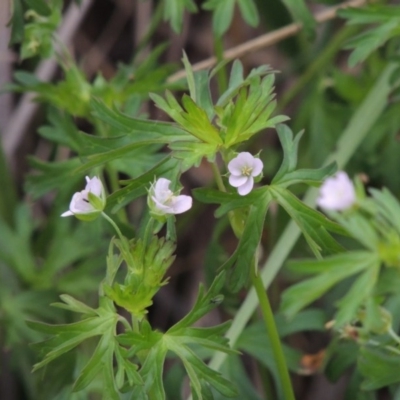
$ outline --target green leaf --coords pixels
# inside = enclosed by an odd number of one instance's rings
[[[180,33],[182,28],[183,16],[185,9],[192,13],[197,11],[196,4],[191,0],[166,0],[164,8],[164,20],[169,20],[173,29],[176,33]]]
[[[29,163],[36,173],[28,176],[26,183],[26,190],[36,199],[42,196],[53,189],[60,189],[60,182],[65,183],[65,190],[66,190],[75,186],[82,180],[82,175],[74,175],[73,172],[81,163],[78,158],[72,158],[66,161],[48,163],[32,157],[29,159]]]
[[[276,184],[288,173],[294,171],[297,165],[297,158],[298,148],[299,142],[304,132],[304,131],[299,132],[293,140],[293,133],[290,128],[286,125],[281,124],[276,127],[279,139],[281,143],[284,154],[282,163],[278,171],[272,181],[272,184]]]
[[[312,14],[309,10],[304,0],[282,0],[282,1],[292,15],[295,21],[301,23],[309,39],[314,39],[315,35],[316,22]]]
[[[223,286],[226,275],[223,271],[217,275],[208,291],[205,294],[203,285],[200,286],[197,298],[195,303],[191,311],[181,320],[170,328],[167,332],[169,335],[173,335],[178,332],[183,328],[191,326],[193,324],[213,309],[217,307],[221,302],[224,298],[219,293]]]
[[[110,210],[114,213],[137,198],[146,194],[149,187],[156,177],[164,177],[174,181],[179,175],[181,167],[181,164],[178,160],[172,159],[168,155],[151,169],[137,178],[129,180],[125,180],[121,182],[124,186],[124,187],[116,191],[107,198],[106,210]]]
[[[92,356],[89,361],[80,372],[80,373],[76,381],[75,380],[73,391],[76,392],[82,390],[88,386],[104,368],[105,364],[111,359],[114,352],[115,338],[111,335],[103,335],[100,340]]]
[[[185,109],[184,111],[171,93],[167,91],[166,94],[167,101],[162,98],[162,97],[152,93],[150,96],[157,106],[165,112],[184,129],[193,136],[206,143],[215,144],[222,144],[222,140],[217,129],[213,125],[210,121],[207,113],[194,102],[190,97],[185,94],[182,99],[182,103]]]
[[[246,207],[256,203],[259,199],[265,195],[265,193],[268,189],[264,188],[260,188],[252,191],[246,196],[241,196],[236,193],[221,192],[221,191],[205,188],[198,188],[193,190],[193,194],[196,199],[201,202],[210,204],[222,204],[215,212],[215,216],[219,218],[228,212],[235,209],[240,208]]]
[[[331,221],[322,214],[306,205],[289,191],[276,185],[269,187],[271,194],[286,211],[290,216],[294,220],[301,230],[311,249],[318,258],[323,250],[329,254],[341,252],[343,249],[333,238],[327,231],[329,231],[347,236],[346,231],[339,225]]]
[[[240,89],[235,103],[227,106],[223,112],[220,118],[219,124],[225,132],[225,145],[229,147],[245,141],[249,139],[256,133],[264,129],[273,127],[277,124],[286,120],[286,116],[278,116],[270,118],[276,106],[273,91],[274,75],[270,74],[263,78],[256,76],[249,81],[249,87]]]
[[[199,398],[202,398],[201,384],[199,379],[203,379],[205,380],[222,394],[228,397],[234,397],[237,393],[231,382],[224,378],[222,376],[219,372],[214,371],[204,364],[202,360],[188,347],[181,344],[177,345],[175,341],[168,340],[167,343],[168,348],[176,354],[182,361],[191,381],[191,384]]]
[[[291,267],[299,272],[309,274],[316,274],[318,275],[292,286],[283,293],[281,307],[282,312],[290,318],[294,316],[300,310],[320,297],[336,284],[349,277],[369,268],[374,268],[378,262],[376,257],[373,253],[364,251],[335,255],[328,257],[322,260],[308,260],[291,263]],[[340,306],[347,306],[344,303]],[[350,305],[353,307],[355,303]]]
[[[398,35],[398,20],[391,20],[374,29],[360,34],[347,42],[345,48],[354,50],[350,55],[348,63],[350,67],[354,67],[357,64],[364,61],[371,53],[381,47],[386,42],[393,37]]]
[[[177,126],[170,123],[159,121],[154,121],[129,117],[116,109],[117,108],[111,109],[98,99],[92,99],[90,104],[93,116],[103,121],[115,129],[119,136],[123,134],[129,135],[130,140],[141,141],[145,139],[156,138],[164,138],[166,143],[183,140],[188,141],[193,140],[193,137]]]
[[[383,215],[387,222],[396,229],[397,233],[400,234],[400,204],[396,198],[386,187],[381,190],[377,190],[372,188],[369,191],[376,202],[378,206],[379,213]]]
[[[7,26],[11,26],[11,32],[9,45],[20,43],[23,39],[24,35],[24,11],[21,0],[14,0],[13,5],[13,13],[11,18]]]
[[[192,68],[185,52],[184,53],[182,60],[185,68],[189,89],[191,97],[196,104],[205,111],[209,120],[211,121],[214,115],[214,111],[213,106],[209,84],[210,79],[208,71],[199,71],[193,72]]]
[[[372,260],[367,270],[360,275],[347,293],[337,304],[339,310],[335,317],[335,326],[343,326],[354,318],[359,308],[365,301],[369,300],[377,283],[378,277],[379,277],[380,265],[379,259],[375,258],[375,260]]]
[[[258,25],[259,21],[259,13],[257,9],[256,5],[253,0],[237,0],[242,16],[244,19],[250,26],[255,27]]]
[[[24,0],[30,8],[39,14],[43,16],[48,16],[51,14],[51,10],[44,0]]]
[[[334,213],[335,220],[353,237],[364,246],[368,249],[373,251],[377,251],[380,243],[378,233],[373,225],[371,220],[365,217],[359,213],[353,213],[342,215],[338,213]]]
[[[233,16],[235,2],[232,0],[219,0],[217,6],[214,10],[213,17],[213,30],[218,37],[221,37],[228,29],[231,24]]]
[[[70,311],[89,315],[93,316],[96,315],[96,310],[77,300],[71,296],[70,296],[66,294],[62,294],[64,295],[60,295],[60,297],[63,302],[64,303],[53,303],[50,305],[60,308],[66,309]]]
[[[382,348],[373,348],[365,346],[361,348],[357,364],[359,370],[365,379],[362,384],[361,388],[364,390],[374,390],[396,383],[400,381],[400,376],[398,372],[400,368],[400,359],[399,355],[388,351]]]
[[[192,166],[198,167],[200,164],[203,158],[207,158],[207,161],[214,162],[218,147],[216,144],[203,143],[195,142],[174,142],[169,146],[173,152],[172,156],[181,161],[182,169],[184,171],[188,170]]]
[[[271,198],[270,193],[264,191],[262,195],[260,195],[257,202],[250,206],[248,215],[245,224],[243,232],[238,245],[235,251],[227,262],[221,267],[225,269],[233,268],[230,277],[229,284],[232,291],[237,292],[243,285],[247,284],[250,274],[250,268],[255,268],[255,260],[257,256],[257,251],[261,238],[264,226],[264,222]]]
[[[332,163],[324,167],[317,169],[302,169],[286,173],[284,176],[277,181],[274,180],[274,184],[284,187],[288,187],[292,185],[301,183],[306,184],[312,186],[316,186],[320,184],[323,180],[332,175],[337,171],[337,166],[336,162],[332,162]]]
[[[31,321],[27,321],[28,326],[34,330],[48,334],[55,335],[46,341],[35,344],[35,347],[39,349],[43,357],[42,361],[34,365],[34,371],[43,367],[56,358],[71,350],[77,346],[82,342],[92,337],[114,332],[116,324],[118,320],[118,316],[115,312],[114,307],[110,301],[103,298],[100,307],[95,311],[97,315],[86,318],[81,321],[69,324],[52,325]]]
[[[134,151],[142,147],[145,147],[154,144],[159,144],[165,142],[161,139],[153,139],[151,140],[146,140],[138,142],[134,142],[119,148],[107,151],[103,153],[92,155],[87,157],[88,161],[73,171],[74,174],[82,174],[87,171],[95,167],[100,166],[114,160],[127,156]]]
[[[338,15],[344,18],[348,18],[348,24],[363,24],[382,23],[386,22],[391,19],[396,18],[400,18],[400,11],[398,7],[394,5],[380,4],[368,4],[361,8],[351,8],[351,7],[340,9],[338,11]]]

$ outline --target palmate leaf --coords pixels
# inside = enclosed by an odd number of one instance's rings
[[[198,297],[192,309],[183,319],[173,326],[164,334],[152,330],[147,321],[142,322],[140,332],[128,332],[118,337],[119,343],[130,347],[127,354],[131,356],[141,351],[147,350],[147,355],[139,372],[145,385],[135,387],[131,399],[157,399],[162,400],[166,398],[162,380],[165,358],[168,351],[172,352],[180,358],[189,377],[193,395],[202,400],[209,398],[209,385],[228,397],[234,396],[236,392],[231,383],[222,377],[220,373],[212,370],[205,364],[192,348],[201,347],[226,352],[233,352],[228,346],[227,341],[223,335],[230,323],[227,323],[208,328],[195,328],[191,325],[220,304],[223,298],[219,293],[224,283],[226,273],[219,273],[209,290],[205,292],[203,286],[200,286]]]
[[[185,94],[182,99],[183,109],[170,92],[166,91],[166,101],[160,96],[153,94],[150,96],[155,103],[157,107],[161,109],[165,112],[184,129],[193,136],[205,143],[216,144],[222,144],[222,140],[217,130],[211,122],[206,112],[199,106],[195,103],[193,99]]]
[[[347,42],[346,47],[354,49],[349,59],[349,65],[353,66],[360,62],[364,61],[372,52],[376,50],[393,37],[400,35],[398,28],[400,19],[400,15],[398,7],[393,5],[388,5],[372,4],[360,9],[352,8],[339,10],[338,14],[342,17],[347,18],[349,24],[355,25],[356,24],[362,25],[379,24],[379,25],[362,33],[351,39]]]
[[[399,355],[384,349],[385,348],[374,348],[366,346],[361,349],[357,364],[359,370],[365,379],[362,384],[361,388],[365,390],[374,390],[396,383],[400,382],[399,368],[400,370],[400,359]]]
[[[119,317],[111,301],[105,298],[101,298],[99,308],[93,309],[65,294],[62,298],[66,303],[54,304],[75,312],[83,313],[87,317],[80,321],[71,324],[55,325],[51,325],[30,321],[27,322],[28,326],[37,331],[48,334],[53,335],[50,339],[33,345],[39,352],[44,359],[33,366],[35,371],[45,366],[55,359],[70,351],[79,345],[84,341],[95,336],[101,336],[96,349],[88,362],[79,373],[74,386],[75,391],[83,390],[94,380],[99,373],[102,373],[103,381],[103,391],[110,400],[119,400],[120,397],[115,383],[114,370],[114,353],[118,345],[115,339],[115,334],[116,327]],[[130,367],[128,379],[138,384],[142,383],[140,376],[135,370],[135,367]],[[121,387],[124,379],[120,379]]]
[[[270,74],[263,78],[256,76],[251,79],[250,84],[248,88],[242,88],[239,92],[235,102],[231,107],[226,107],[222,114],[220,123],[225,131],[225,145],[228,147],[246,141],[256,133],[264,129],[274,127],[278,124],[288,119],[288,117],[282,115],[270,118],[276,106],[273,90],[274,75]]]
[[[299,143],[304,131],[299,132],[293,139],[293,131],[286,125],[282,124],[277,126],[277,130],[278,136],[282,146],[283,152],[283,160],[279,169],[272,181],[272,184],[278,184],[281,178],[286,174],[290,172],[294,171],[297,165],[297,159],[298,147]]]
[[[93,116],[102,121],[114,129],[111,133],[115,136],[127,135],[131,141],[141,141],[147,139],[165,138],[164,144],[176,141],[185,141],[196,140],[181,128],[173,124],[160,121],[154,121],[130,117],[124,114],[115,108],[113,109],[109,108],[101,101],[97,99],[92,99],[90,104]]]
[[[243,65],[239,60],[235,60],[232,65],[229,81],[228,87],[226,91],[222,94],[218,100],[216,105],[219,107],[225,107],[238,93],[242,88],[250,85],[253,80],[257,77],[261,77],[269,73],[275,72],[267,65],[263,65],[251,70],[250,74],[245,78],[244,77]]]
[[[315,274],[316,276],[296,284],[288,289],[283,293],[281,306],[282,312],[290,318],[294,316],[300,310],[320,297],[336,284],[349,277],[364,271],[355,281],[347,295],[338,303],[339,312],[335,319],[335,326],[339,327],[349,322],[356,317],[356,312],[358,308],[372,293],[378,277],[380,265],[380,261],[376,254],[366,251],[359,251],[341,254],[328,257],[323,260],[307,260],[291,263],[290,267],[299,272],[307,274]]]

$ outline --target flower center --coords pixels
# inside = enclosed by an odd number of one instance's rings
[[[247,166],[243,166],[241,170],[242,174],[243,175],[248,177],[252,175],[251,174],[253,170],[253,168],[246,165]]]
[[[174,201],[175,197],[173,192],[169,190],[162,192],[162,203],[168,206],[170,206]]]

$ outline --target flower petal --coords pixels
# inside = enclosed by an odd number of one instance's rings
[[[97,177],[96,176],[90,179],[90,178],[86,176],[86,179],[87,183],[85,189],[87,191],[92,193],[98,197],[101,198],[103,197],[103,186],[101,180]]]
[[[253,177],[249,176],[246,182],[246,183],[238,187],[238,193],[243,196],[246,195],[251,192],[252,189],[254,184],[254,180]]]
[[[65,212],[62,214],[61,213],[61,217],[66,217],[75,215],[70,211],[67,211]]]
[[[173,209],[171,206],[167,205],[166,205],[161,202],[154,196],[151,197],[154,203],[155,208],[163,214],[172,213]]]
[[[159,178],[156,182],[154,186],[154,192],[156,196],[162,192],[170,191],[169,188],[170,183],[171,185],[171,181],[165,178]]]
[[[243,165],[242,161],[237,157],[233,159],[228,163],[228,169],[231,174],[239,176],[242,175],[242,171]]]
[[[184,195],[180,195],[175,198],[174,199],[172,206],[173,212],[175,214],[179,214],[185,212],[191,208],[192,206],[192,197],[190,196]]]
[[[241,175],[242,176],[230,175],[229,178],[229,182],[231,186],[236,187],[242,186],[242,185],[246,183],[249,177]]]
[[[263,163],[260,159],[256,158],[254,158],[253,163],[253,167],[252,174],[250,174],[254,177],[259,176],[263,169]]]
[[[93,206],[89,203],[87,195],[88,195],[88,193],[85,189],[84,191],[75,193],[72,198],[70,205],[70,211],[74,214],[82,214],[89,213],[95,211],[96,211]]]
[[[345,172],[340,171],[334,176],[326,179],[322,186],[320,187],[319,196],[317,200],[317,205],[327,210],[331,210],[342,211],[352,206],[356,201],[356,195],[353,183]]]

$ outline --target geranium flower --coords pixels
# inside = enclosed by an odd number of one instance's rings
[[[241,152],[233,159],[228,163],[228,169],[230,173],[229,180],[230,185],[237,188],[239,194],[243,196],[248,194],[252,190],[254,183],[254,177],[255,177],[261,174],[263,168],[263,164],[261,160],[253,156],[248,152]]]
[[[325,180],[321,187],[320,186],[319,196],[317,200],[317,205],[326,210],[338,211],[342,211],[351,207],[356,201],[356,194],[354,186],[352,182],[346,173],[340,170],[336,175]]]
[[[73,215],[80,219],[88,221],[96,218],[103,210],[106,204],[104,188],[100,179],[96,177],[90,178],[86,176],[86,186],[84,190],[74,194],[70,203],[69,210],[65,212],[61,215],[62,217],[73,216]]]
[[[159,178],[155,183],[151,185],[149,192],[148,203],[151,211],[153,215],[158,216],[163,216],[169,214],[179,214],[184,212],[188,210],[192,207],[192,197],[185,195],[175,195],[169,188],[171,181],[165,178]]]

